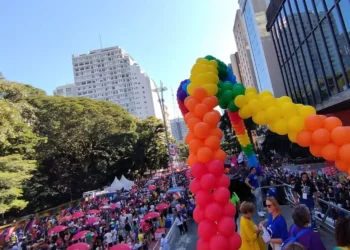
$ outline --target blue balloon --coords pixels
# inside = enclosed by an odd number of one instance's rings
[[[225,81],[229,81],[233,84],[237,83],[236,78],[236,77],[233,72],[232,69],[231,65],[228,65],[227,68],[227,72],[228,74],[225,80]]]
[[[247,159],[249,166],[257,168],[259,164],[258,161],[258,160],[255,154],[252,155],[248,157],[247,158]]]
[[[182,90],[186,92],[187,90],[187,84],[186,83],[182,85]]]

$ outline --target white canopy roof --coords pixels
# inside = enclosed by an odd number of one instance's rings
[[[118,180],[116,176],[113,182],[110,187],[107,188],[107,190],[112,191],[117,191],[121,190],[124,186],[123,183]]]
[[[134,182],[127,179],[126,179],[124,175],[123,174],[120,180],[120,181],[123,185],[126,190],[129,190],[133,188],[131,187],[135,184]]]

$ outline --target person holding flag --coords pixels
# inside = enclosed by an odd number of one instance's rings
[[[239,215],[240,203],[240,199],[236,193],[234,192],[233,191],[230,201],[236,208],[235,220],[236,226],[237,224],[237,222]],[[237,226],[236,227],[235,231],[236,230],[237,233]]]

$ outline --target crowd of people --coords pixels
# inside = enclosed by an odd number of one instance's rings
[[[88,244],[91,249],[101,250],[108,249],[119,244],[128,244],[132,250],[148,250],[158,239],[163,250],[170,250],[165,235],[173,221],[182,233],[186,233],[187,229],[186,219],[191,216],[194,208],[194,200],[188,189],[190,181],[184,170],[175,174],[176,184],[184,191],[172,193],[168,191],[173,181],[170,176],[163,176],[153,179],[145,179],[138,181],[131,191],[118,191],[113,200],[102,196],[84,200],[78,208],[73,211],[64,210],[61,214],[54,215],[44,218],[33,224],[29,230],[24,233],[24,228],[18,228],[11,235],[4,249],[34,249],[68,249],[72,245],[79,242]]]

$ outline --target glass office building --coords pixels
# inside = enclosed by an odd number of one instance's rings
[[[286,92],[295,102],[316,106],[319,110],[328,109],[328,112],[335,112],[341,110],[331,110],[330,108],[337,105],[349,109],[350,91],[349,92],[350,72],[350,0],[271,0],[270,4],[266,13],[267,21],[267,30],[271,32],[281,71]]]

